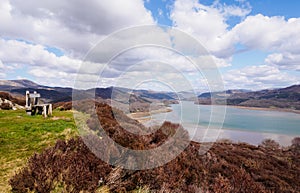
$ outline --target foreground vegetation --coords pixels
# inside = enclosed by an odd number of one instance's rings
[[[113,166],[108,164],[94,155],[83,142],[81,137],[76,137],[67,141],[59,139],[56,144],[38,154],[31,156],[26,166],[10,179],[10,183],[14,192],[25,192],[29,191],[40,192],[147,192],[155,191],[162,192],[262,192],[300,192],[300,181],[296,180],[300,177],[300,138],[295,139],[292,146],[282,149],[274,140],[266,140],[259,147],[243,143],[233,143],[229,141],[225,141],[214,143],[211,149],[203,155],[199,153],[199,149],[207,144],[191,142],[185,150],[176,158],[164,165],[153,169],[135,171]],[[144,150],[158,147],[167,140],[172,143],[178,140],[173,136],[176,131],[181,132],[180,138],[188,138],[187,132],[179,125],[167,122],[150,135],[141,136],[130,133],[120,126],[118,121],[127,122],[126,127],[133,127],[139,130],[145,130],[149,129],[130,119],[121,112],[116,110],[112,114],[112,109],[106,104],[96,104],[97,114],[92,115],[86,124],[95,132],[102,133],[97,126],[96,119],[100,121],[103,128],[110,138],[122,146],[137,150]],[[107,152],[107,148],[110,150],[107,160],[118,162],[120,158],[128,153],[126,149],[114,145],[110,146],[104,138],[100,139],[94,136],[86,136],[91,143],[106,147],[98,150]],[[150,157],[144,162],[151,162],[158,157]],[[134,156],[130,163],[136,163]],[[170,148],[177,148],[172,145]]]
[[[33,116],[29,116],[22,110],[0,110],[0,192],[7,192],[11,189],[8,182],[10,178],[26,164],[28,158],[36,152],[40,152],[46,148],[51,147],[59,139],[68,139],[77,135],[73,118],[73,115],[71,111],[65,111],[65,112],[54,110],[53,116],[45,119],[41,115]]]

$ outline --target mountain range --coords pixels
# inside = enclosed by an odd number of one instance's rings
[[[211,104],[211,96],[215,99],[215,104],[223,104],[232,105],[252,107],[275,108],[284,108],[300,110],[300,85],[295,85],[284,88],[274,89],[268,89],[257,91],[252,91],[243,89],[229,90],[221,92],[206,92],[202,93],[195,98],[193,93],[184,91],[176,93],[174,92],[168,92],[145,90],[135,90],[119,87],[98,88],[85,90],[76,90],[81,98],[93,98],[107,100],[113,100],[121,106],[124,104],[130,104],[138,109],[141,105],[161,102],[166,104],[175,103],[179,100],[195,100],[197,104]],[[5,91],[16,96],[24,96],[27,89],[31,92],[36,91],[41,94],[43,101],[52,103],[72,101],[72,97],[73,89],[69,87],[52,87],[41,85],[26,79],[20,80],[0,80],[0,91]]]

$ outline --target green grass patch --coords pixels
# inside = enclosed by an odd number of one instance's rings
[[[0,110],[0,192],[9,192],[10,187],[8,181],[14,174],[19,169],[26,164],[26,160],[33,154],[36,152],[40,152],[44,149],[54,144],[57,139],[67,139],[76,136],[78,134],[73,117],[73,113],[70,111],[54,111],[52,117],[44,118],[40,115],[32,116],[27,115],[24,110],[19,110],[15,111],[9,110],[10,111]]]

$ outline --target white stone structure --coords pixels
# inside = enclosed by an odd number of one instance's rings
[[[45,118],[50,115],[52,115],[52,104],[41,104],[38,102],[40,102],[39,98],[41,97],[40,94],[35,91],[33,92],[35,93],[31,93],[28,91],[26,91],[26,106],[25,104],[26,113],[29,115],[42,114]]]

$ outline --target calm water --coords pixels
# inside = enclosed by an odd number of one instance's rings
[[[196,131],[192,129],[198,126],[197,130],[205,130],[211,131],[215,129],[219,131],[212,135],[219,135],[218,138],[229,138],[238,141],[243,141],[256,144],[265,138],[272,138],[283,144],[288,144],[293,137],[300,136],[300,114],[286,112],[255,110],[251,110],[232,107],[226,107],[226,114],[223,106],[196,105],[192,102],[184,101],[180,104],[172,105],[172,112],[152,115],[152,120],[155,120],[159,122],[166,120],[174,122],[181,123],[191,133]],[[202,138],[201,137],[198,131],[198,138]],[[211,125],[207,130],[209,124]]]

